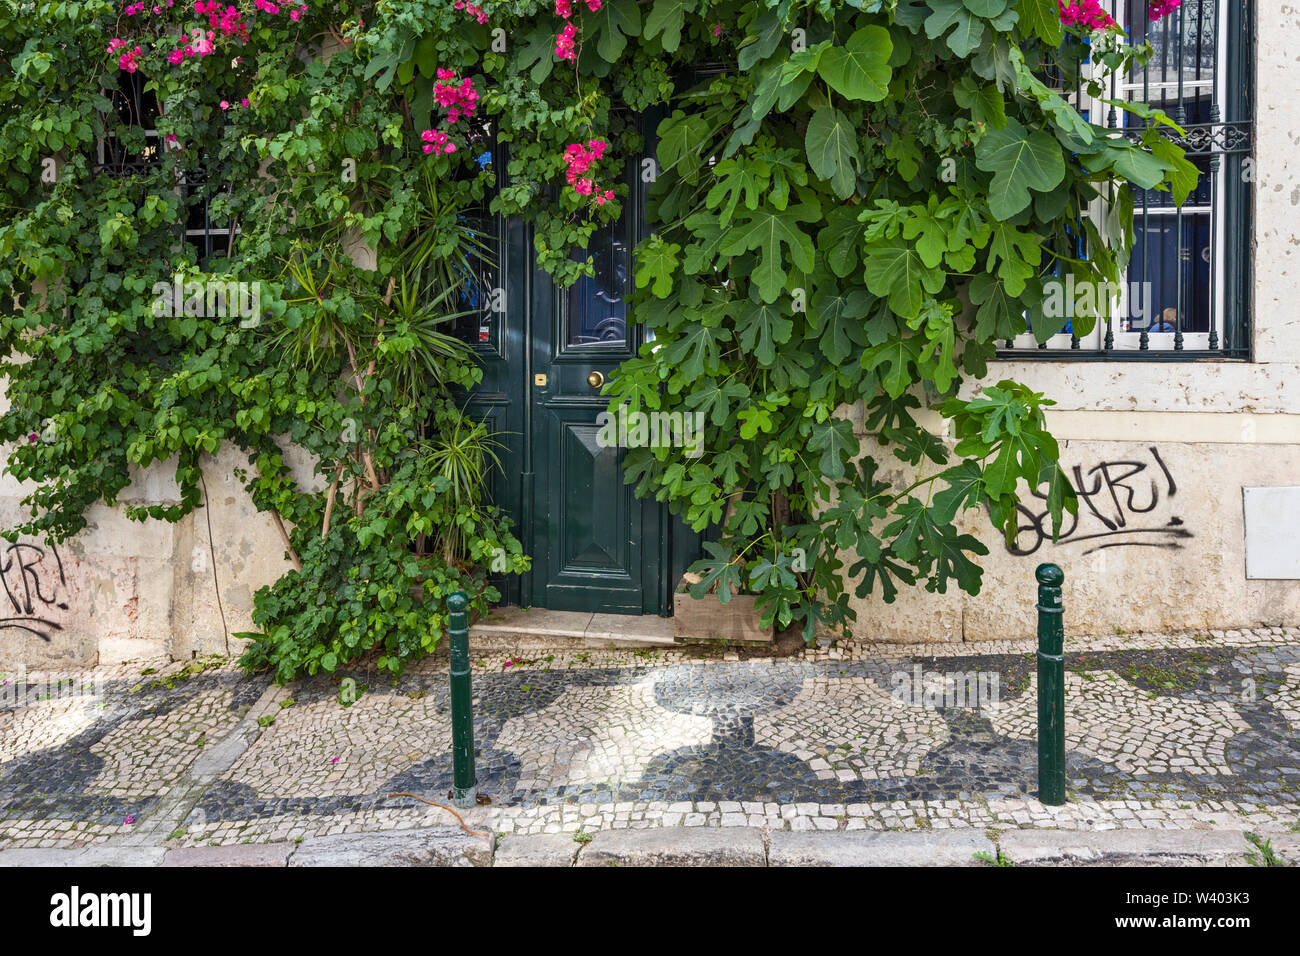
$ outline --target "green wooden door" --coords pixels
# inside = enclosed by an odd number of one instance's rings
[[[618,364],[637,352],[641,329],[626,322],[631,272],[631,250],[636,241],[635,202],[627,202],[622,220],[596,232],[589,245],[596,276],[582,279],[568,289],[557,289],[540,270],[534,273],[533,381],[531,386],[533,455],[536,472],[535,492],[533,600],[537,605],[555,609],[624,613],[660,612],[659,506],[637,500],[621,475],[622,448],[601,446],[597,416],[608,407],[599,383],[616,374]]]
[[[637,500],[622,474],[623,449],[601,446],[597,418],[608,403],[588,377],[612,378],[619,364],[638,350],[644,330],[628,323],[625,298],[631,290],[632,249],[641,234],[642,184],[634,183],[621,221],[597,232],[588,245],[597,273],[568,289],[557,289],[547,274],[533,265],[531,239],[523,222],[497,221],[498,261],[493,277],[482,279],[484,289],[499,288],[501,309],[465,327],[484,365],[484,379],[471,398],[471,409],[503,435],[503,467],[494,484],[494,499],[511,513],[534,567],[530,574],[500,582],[507,603],[564,610],[635,614],[668,614],[671,608],[671,588],[699,540],[671,521],[661,504]]]

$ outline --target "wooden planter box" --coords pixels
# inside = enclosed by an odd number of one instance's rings
[[[774,637],[772,628],[763,629],[759,624],[759,613],[756,608],[757,597],[753,595],[735,595],[724,605],[714,593],[695,600],[687,593],[674,593],[674,634],[677,639],[691,641],[718,641],[730,644],[771,643]]]

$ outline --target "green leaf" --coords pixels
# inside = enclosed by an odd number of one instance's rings
[[[668,364],[676,366],[688,381],[696,380],[707,374],[712,375],[718,370],[720,354],[719,343],[731,340],[731,330],[724,328],[712,328],[696,323],[688,328],[683,337],[664,347],[664,357]]]
[[[889,369],[880,377],[882,386],[892,398],[897,398],[904,394],[914,381],[912,366],[916,361],[920,353],[921,345],[917,339],[895,336],[881,344],[865,351],[860,362],[862,368],[870,371],[877,370],[883,365]]]
[[[634,37],[639,35],[642,23],[639,8],[635,0],[605,0],[600,9],[594,12],[584,11],[581,18],[585,28],[599,34],[596,47],[601,58],[611,63],[617,62],[625,50],[628,36]]]
[[[968,460],[941,473],[938,478],[944,481],[948,487],[934,494],[934,508],[936,520],[942,524],[951,523],[958,514],[968,509],[978,507],[983,500],[985,492],[983,474],[977,462]]]
[[[653,281],[651,292],[658,298],[665,298],[671,293],[673,286],[673,278],[678,266],[678,254],[681,248],[678,244],[665,242],[657,236],[653,236],[639,248],[636,258],[636,286],[641,289]]]
[[[849,99],[877,103],[886,97],[892,71],[888,64],[894,46],[887,28],[872,25],[855,31],[842,47],[832,46],[823,52],[818,63],[818,72],[833,89]]]
[[[986,25],[966,8],[961,0],[928,0],[933,12],[925,23],[926,35],[931,39],[936,39],[951,30],[951,34],[946,39],[947,44],[954,54],[964,59],[983,44],[986,32]]]
[[[746,156],[740,159],[728,159],[718,163],[713,171],[717,181],[706,196],[706,205],[710,208],[721,208],[718,219],[719,225],[725,226],[730,220],[737,205],[743,201],[745,208],[752,210],[757,209],[763,194],[770,182],[770,167],[765,161]]]
[[[970,301],[977,306],[975,336],[981,342],[1009,340],[1025,331],[1026,325],[1020,303],[1008,293],[1004,282],[992,274],[982,272],[972,280],[970,288]]]
[[[1020,21],[1026,33],[1036,34],[1051,50],[1060,46],[1064,39],[1064,27],[1060,18],[1060,13],[1057,0],[1018,0],[1017,6],[1020,16]]]
[[[815,251],[812,238],[799,227],[799,222],[815,222],[821,218],[820,206],[815,202],[795,204],[780,212],[765,206],[753,212],[746,211],[739,214],[743,222],[733,227],[723,240],[720,251],[725,255],[733,255],[751,250],[758,251],[758,261],[752,275],[763,301],[772,302],[778,299],[787,277],[782,247],[788,248],[790,259],[797,268],[810,273],[814,267]]]
[[[781,19],[775,10],[768,10],[752,25],[757,33],[748,35],[754,38],[753,42],[749,42],[749,36],[739,50],[737,61],[738,67],[743,71],[748,71],[757,63],[772,55],[783,38],[783,28]]]
[[[833,364],[839,365],[856,349],[865,345],[865,335],[861,321],[867,314],[872,300],[864,290],[856,287],[844,292],[831,284],[819,283],[812,300],[809,318],[810,334],[816,335],[821,350]]]
[[[654,0],[652,8],[645,20],[643,37],[648,40],[660,35],[663,48],[668,52],[676,51],[681,41],[681,34],[685,20],[686,8],[685,0]]]
[[[900,241],[896,240],[870,247],[865,266],[866,285],[875,296],[888,299],[890,309],[899,316],[911,319],[919,314],[926,293],[935,294],[942,289],[945,279],[943,271],[925,266],[920,254],[915,248]]]
[[[859,263],[859,249],[866,226],[859,221],[857,208],[849,206],[837,206],[827,213],[824,227],[817,235],[817,246],[831,271],[840,278],[847,277]]]
[[[717,542],[706,541],[701,545],[707,556],[693,563],[688,570],[692,573],[701,576],[701,580],[689,588],[690,594],[696,601],[703,598],[716,587],[719,602],[726,604],[731,600],[733,590],[739,592],[743,586],[740,565],[734,564],[731,552]]]
[[[661,171],[675,170],[683,179],[692,180],[702,164],[709,128],[704,118],[696,114],[688,115],[683,110],[677,110],[659,124],[657,153]]]
[[[832,190],[839,199],[847,199],[855,191],[858,162],[857,136],[847,116],[830,106],[822,106],[815,111],[808,124],[805,140],[805,146],[811,169],[818,177],[831,183]]]
[[[1152,154],[1170,170],[1169,180],[1175,205],[1182,206],[1190,195],[1196,189],[1201,173],[1197,166],[1186,158],[1184,149],[1163,136],[1153,135],[1150,139]]]
[[[741,346],[744,350],[752,352],[762,366],[771,366],[775,359],[775,346],[789,341],[793,328],[793,321],[785,315],[778,305],[746,301],[737,317],[737,331]]]
[[[1065,177],[1065,166],[1061,148],[1054,137],[1042,131],[1028,132],[1018,121],[1008,118],[1006,128],[990,130],[976,146],[976,164],[982,170],[993,173],[989,199],[990,210],[996,220],[1011,219],[1027,207],[1031,200],[1030,190],[1045,192],[1059,186]]]
[[[845,477],[845,460],[855,457],[861,449],[853,431],[852,422],[842,418],[833,418],[826,422],[814,424],[812,434],[808,442],[808,448],[813,451],[822,451],[818,466],[822,475],[833,481],[839,481]]]

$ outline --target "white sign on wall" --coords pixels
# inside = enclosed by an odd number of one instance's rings
[[[1247,579],[1300,580],[1300,487],[1244,487],[1246,574]]]

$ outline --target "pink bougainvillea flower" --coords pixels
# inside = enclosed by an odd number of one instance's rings
[[[555,40],[555,56],[561,60],[576,60],[575,43],[576,30],[573,24],[569,22]]]
[[[138,69],[137,58],[142,55],[142,49],[139,45],[130,51],[121,55],[119,59],[119,65],[121,69],[129,73],[135,73]]]
[[[457,0],[453,4],[453,8],[459,10],[463,9],[469,14],[473,16],[481,24],[485,23],[489,20],[486,12],[480,7],[473,3],[466,0]]]
[[[555,0],[555,14],[567,20],[572,16],[572,0]]]
[[[130,825],[135,823],[136,818],[132,815],[129,815],[124,818],[123,823],[126,825]]]
[[[340,757],[336,756],[332,758],[331,762],[332,764],[336,764],[340,761]]]
[[[422,148],[425,154],[430,154],[437,151],[447,154],[455,152],[455,146],[450,141],[448,134],[440,130],[430,130],[422,131],[421,138],[425,144]]]
[[[1112,17],[1102,9],[1099,0],[1059,0],[1060,19],[1062,23],[1068,26],[1082,25],[1093,31],[1107,30],[1117,26]]]
[[[1151,0],[1149,7],[1149,16],[1152,21],[1160,19],[1170,14],[1181,5],[1181,0]]]

